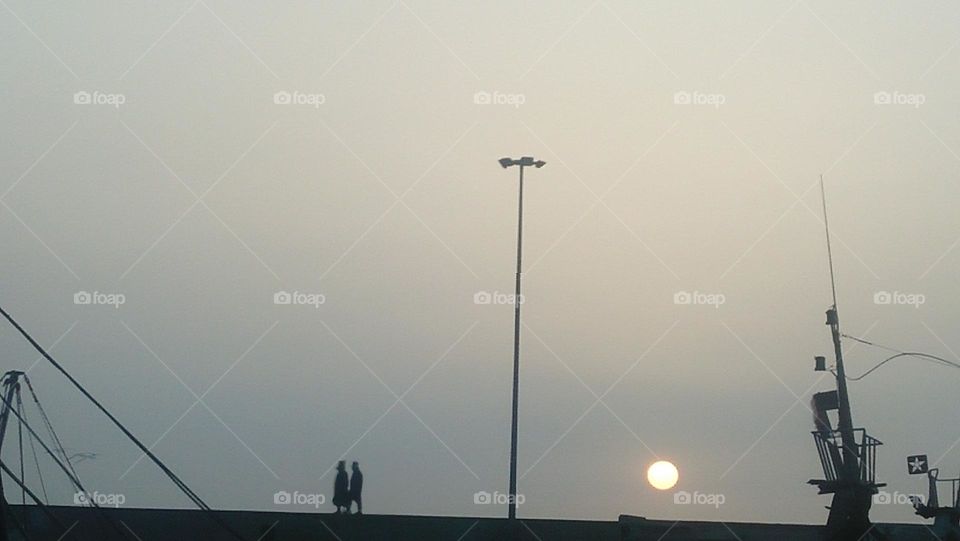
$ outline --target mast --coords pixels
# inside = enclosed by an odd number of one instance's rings
[[[8,371],[0,382],[3,387],[3,392],[5,400],[4,404],[0,405],[0,449],[2,449],[5,434],[8,423],[10,411],[6,404],[13,404],[14,398],[20,387],[19,379],[23,374],[23,372],[17,371]]]
[[[836,367],[835,371],[838,400],[838,428],[840,432],[843,446],[843,478],[852,481],[859,478],[859,462],[857,454],[857,445],[853,428],[853,423],[843,359],[840,325],[837,304],[836,281],[833,260],[823,176],[821,173],[820,180],[821,196],[831,283],[832,305],[827,312],[827,325],[830,326],[835,353]]]
[[[16,371],[9,371],[2,379],[3,392],[5,400],[0,407],[0,447],[1,449],[9,419],[10,409],[8,406],[13,404],[13,400],[20,387],[20,378],[24,372]],[[3,488],[3,480],[0,476],[0,541],[7,541],[8,537],[7,532],[8,529],[7,518],[8,509]]]
[[[853,423],[842,349],[840,325],[837,307],[836,284],[823,178],[821,174],[820,182],[831,284],[832,304],[826,313],[826,324],[830,327],[836,363],[834,373],[836,380],[836,390],[817,393],[813,395],[814,423],[816,429],[813,434],[824,473],[824,479],[811,479],[809,483],[818,486],[821,494],[833,494],[825,532],[825,539],[832,541],[842,541],[867,538],[872,527],[869,516],[873,496],[883,484],[875,481],[876,448],[883,443],[869,436],[863,428],[855,429]],[[838,427],[834,430],[827,415],[829,411],[837,410]],[[826,370],[824,357],[816,357],[816,371]]]

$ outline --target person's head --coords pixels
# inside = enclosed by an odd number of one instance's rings
[[[352,462],[352,470],[355,471],[359,471],[359,464],[357,461],[353,461],[355,462]]]
[[[337,465],[337,470],[342,471],[346,470],[345,469],[345,461],[341,460],[340,460]]]

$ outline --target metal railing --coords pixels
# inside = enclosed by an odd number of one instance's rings
[[[843,444],[841,434],[839,430],[812,432],[823,469],[826,481],[837,481],[841,479],[841,471],[844,466],[843,459]],[[853,450],[858,462],[859,480],[866,484],[875,484],[876,456],[876,448],[883,443],[865,433],[865,429],[854,429],[855,449]]]
[[[938,478],[939,468],[931,468],[928,473],[928,478],[935,482],[930,487],[932,491],[937,491],[937,493],[931,493],[928,505],[939,505],[939,485],[949,485],[950,491],[951,502],[950,506],[954,508],[958,508],[958,495],[958,489],[960,489],[960,478]]]

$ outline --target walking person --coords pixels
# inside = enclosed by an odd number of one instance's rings
[[[334,492],[332,501],[336,508],[336,513],[340,514],[345,512],[349,513],[351,501],[348,485],[348,476],[345,467],[345,461],[340,460],[337,465],[337,473],[334,485]]]
[[[362,499],[363,475],[359,467],[359,463],[355,460],[352,464],[352,475],[350,481],[349,494],[351,502],[356,502],[357,506],[357,510],[355,514],[362,515]],[[348,503],[348,513],[350,504]]]

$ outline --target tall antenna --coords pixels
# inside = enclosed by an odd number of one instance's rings
[[[826,238],[826,242],[830,272],[833,306],[836,310],[837,304],[836,283],[835,278],[834,265],[833,261],[830,234],[827,211],[823,174],[820,174],[820,184],[824,223]]]
[[[815,417],[817,443],[825,473],[826,480],[812,480],[811,483],[819,485],[821,494],[832,493],[833,498],[827,523],[828,538],[839,540],[865,538],[872,527],[869,517],[869,512],[873,495],[878,493],[878,488],[885,485],[876,483],[874,475],[876,446],[881,443],[867,435],[864,429],[854,429],[844,365],[839,318],[837,308],[836,281],[827,211],[823,174],[820,174],[820,184],[833,305],[826,311],[826,324],[830,327],[836,362],[834,373],[836,380],[836,392],[817,393],[814,399],[824,399],[826,405],[819,411],[836,410],[838,418],[838,430],[833,430],[825,415]],[[817,359],[818,371],[822,369],[823,357]]]
[[[836,366],[835,370],[838,402],[838,428],[842,438],[844,455],[843,465],[845,472],[844,478],[849,481],[859,478],[859,458],[857,454],[858,446],[855,439],[842,350],[840,325],[837,307],[836,284],[834,267],[827,214],[825,191],[822,173],[820,177],[821,197],[823,206],[825,231],[831,282],[833,305],[827,312],[827,325],[830,326],[835,352]]]

